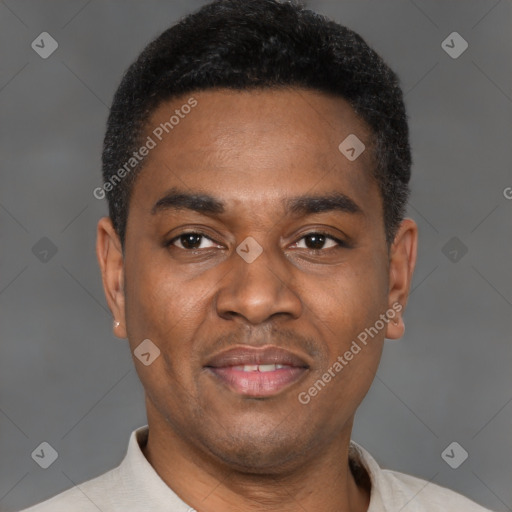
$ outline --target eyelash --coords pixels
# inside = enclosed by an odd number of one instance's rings
[[[335,242],[339,246],[336,248],[348,248],[349,246],[347,243],[333,236],[328,233],[321,231],[312,231],[301,236],[298,241],[302,240],[307,237],[313,235],[319,235],[324,236],[326,240],[331,240]],[[217,242],[207,235],[199,231],[186,231],[174,237],[168,242],[164,245],[167,247],[173,246],[174,242],[175,242],[183,236],[190,235],[197,235],[207,239],[212,242],[217,243]],[[198,251],[202,251],[206,249],[189,249],[177,247],[177,248],[196,255]],[[333,249],[335,247],[331,247],[327,249],[305,249],[315,254],[319,253],[324,252],[329,249]]]

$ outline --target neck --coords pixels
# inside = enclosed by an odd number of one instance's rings
[[[142,447],[144,455],[165,483],[185,502],[199,512],[237,512],[241,510],[273,512],[302,512],[306,510],[321,510],[325,512],[368,512],[370,489],[369,480],[357,483],[350,469],[348,453],[352,424],[332,443],[325,449],[290,469],[263,474],[235,469],[189,444],[173,431],[167,422],[163,427],[161,422],[152,423],[148,415],[149,433],[147,445]]]

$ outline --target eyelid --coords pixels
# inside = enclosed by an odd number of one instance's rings
[[[326,230],[317,229],[301,234],[292,245],[295,245],[308,236],[315,235],[320,235],[335,242],[338,247],[348,247],[349,245],[347,242],[325,231]],[[222,245],[210,236],[198,229],[193,229],[181,232],[165,243],[166,247],[173,245],[179,239],[183,236],[190,234],[199,235],[218,245]],[[313,249],[304,248],[307,250],[317,252],[324,252],[329,249],[333,249],[333,247],[329,247],[331,248]],[[205,249],[187,249],[179,247],[178,248],[188,252],[200,251]]]
[[[195,230],[190,230],[181,232],[175,236],[167,242],[165,242],[165,246],[167,247],[171,246],[175,246],[174,243],[183,236],[191,234],[198,235],[202,237],[207,239],[215,244],[222,245],[210,236],[198,229],[193,229]],[[202,249],[182,249],[188,251],[186,252],[191,252],[196,251]],[[181,249],[180,247],[177,248]]]
[[[313,230],[306,233],[301,234],[301,235],[294,244],[296,244],[303,239],[308,236],[315,235],[321,235],[328,239],[333,241],[340,247],[348,247],[349,243],[333,235],[328,232],[319,229],[317,230]],[[312,251],[324,252],[327,249],[306,249]]]

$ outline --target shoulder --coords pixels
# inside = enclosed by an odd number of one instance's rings
[[[50,499],[26,509],[21,512],[68,512],[72,510],[74,512],[97,512],[107,505],[106,501],[115,493],[119,493],[120,486],[122,485],[116,468],[101,475],[65,491]]]
[[[97,477],[80,484],[46,501],[27,509],[22,512],[106,512],[147,511],[158,512],[183,511],[191,510],[166,484],[159,476],[144,456],[143,449],[148,437],[148,429],[146,425],[132,432],[125,457],[117,467]]]
[[[393,512],[492,512],[456,492],[428,481],[406,474],[381,468],[373,457],[361,446],[352,440],[349,454],[355,465],[364,467],[371,481],[371,495],[369,512],[385,511]]]
[[[470,500],[462,495],[449,489],[416,477],[398,472],[389,470],[381,470],[381,489],[384,503],[398,501],[399,509],[407,512],[492,512]]]

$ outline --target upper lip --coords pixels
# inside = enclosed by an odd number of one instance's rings
[[[223,351],[215,355],[209,360],[205,366],[217,368],[234,366],[253,365],[278,364],[296,367],[308,368],[309,366],[303,358],[287,350],[275,346],[259,347],[234,347]]]

